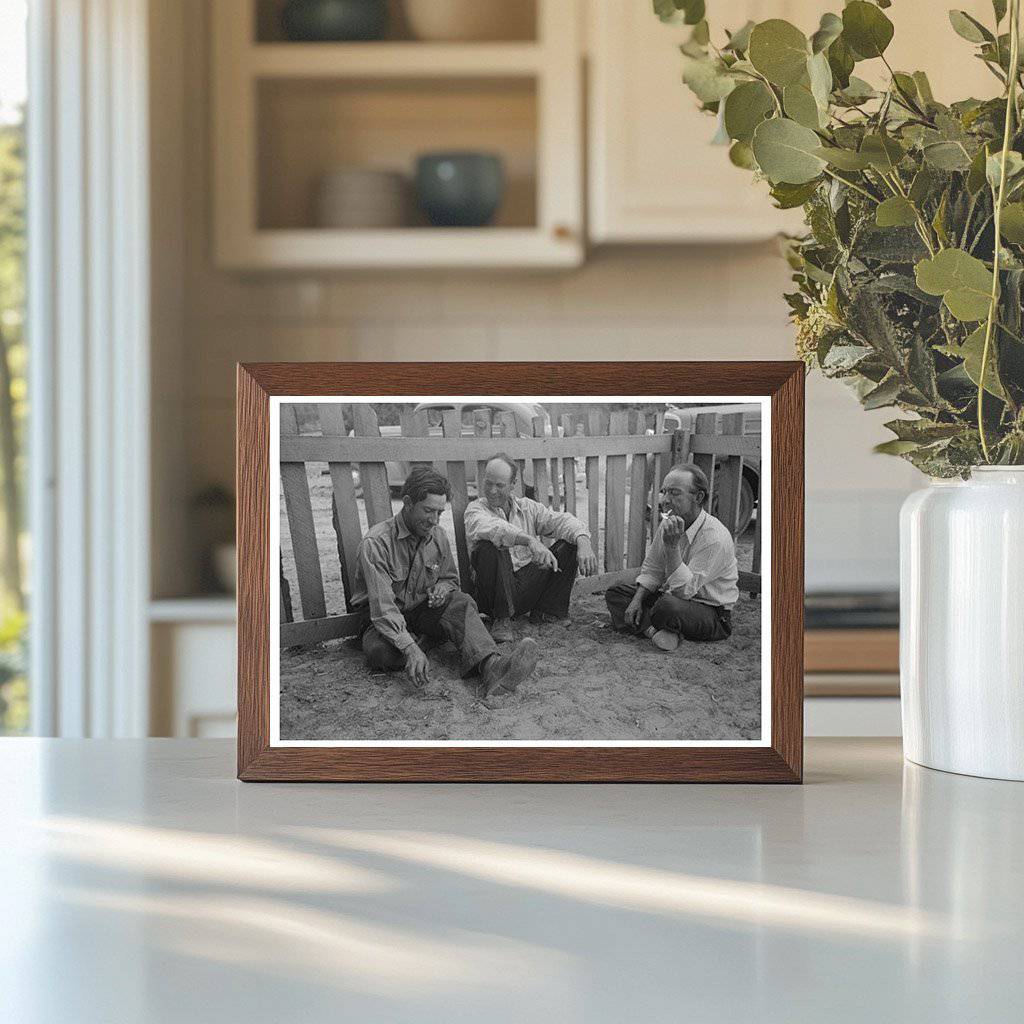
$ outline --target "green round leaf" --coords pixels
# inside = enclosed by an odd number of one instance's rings
[[[920,446],[919,442],[913,441],[894,439],[875,445],[873,451],[879,454],[898,455],[902,455],[908,452],[916,450]]]
[[[855,65],[854,56],[844,40],[844,36],[840,36],[827,49],[828,60],[836,88],[843,89],[849,85]]]
[[[718,59],[683,57],[683,79],[685,83],[702,103],[708,104],[722,100],[732,91],[736,84],[735,79],[729,75]]]
[[[812,181],[820,175],[826,162],[816,154],[821,142],[815,132],[788,119],[776,117],[762,122],[755,130],[752,143],[753,152],[761,170],[772,183],[800,184]]]
[[[730,138],[749,144],[752,138],[754,130],[774,109],[774,100],[768,87],[761,82],[746,82],[737,86],[725,100],[724,109],[725,126]]]
[[[705,16],[705,0],[653,0],[654,11],[661,21],[668,23],[675,23],[682,22],[689,25],[694,25],[700,22]]]
[[[783,91],[783,107],[786,115],[799,124],[812,129],[820,128],[820,114],[818,105],[813,95],[806,86],[799,84],[787,85]]]
[[[818,187],[817,180],[797,185],[785,183],[779,183],[772,186],[770,193],[778,209],[790,209],[802,206],[814,195]]]
[[[731,146],[729,152],[729,158],[732,164],[738,167],[748,170],[757,170],[757,165],[752,148],[748,143],[741,141],[736,141]]]
[[[812,53],[817,54],[827,49],[841,34],[843,27],[841,18],[833,13],[826,13],[821,16],[819,28],[811,37]]]
[[[781,87],[797,82],[804,74],[809,53],[808,41],[801,31],[783,19],[771,19],[755,26],[751,31],[748,58],[757,70],[770,82]]]
[[[984,347],[985,325],[981,325],[973,331],[959,348],[956,353],[963,358],[962,366],[965,373],[976,386],[980,386]],[[984,390],[992,395],[1005,401],[1006,395],[1000,383],[993,361],[993,347],[990,343],[990,349],[985,372]]]
[[[1006,204],[1001,213],[1001,235],[1007,241],[1016,244],[1024,244],[1024,203],[1020,202]]]
[[[967,170],[971,165],[971,159],[961,143],[954,141],[942,141],[925,145],[922,151],[924,159],[930,164],[938,169],[950,171]]]
[[[871,165],[867,157],[855,151],[830,146],[828,147],[820,147],[815,151],[816,155],[825,160],[829,165],[845,171],[853,171],[865,169]]]
[[[958,35],[973,43],[978,44],[994,40],[994,35],[979,22],[962,10],[950,10],[948,14],[950,23]]]
[[[843,38],[855,55],[861,59],[868,59],[881,56],[893,38],[894,30],[893,24],[877,6],[864,0],[853,0],[843,10]]]
[[[910,226],[916,222],[916,211],[910,200],[902,196],[893,196],[880,203],[875,211],[875,222],[877,226],[882,228],[889,227]]]
[[[915,275],[918,287],[928,294],[942,296],[947,307],[954,317],[965,322],[977,321],[988,315],[992,282],[992,275],[981,260],[960,249],[949,248],[941,251],[934,257],[922,260],[915,266]]]
[[[825,54],[817,54],[808,59],[807,67],[810,90],[822,114],[827,114],[829,99],[833,85],[832,73]],[[826,118],[822,116],[821,123],[825,122]]]
[[[722,49],[733,51],[737,53],[746,53],[749,46],[750,36],[755,24],[753,21],[747,21],[742,27],[731,34],[728,42]]]
[[[890,136],[874,133],[864,137],[861,144],[860,152],[869,162],[871,166],[883,173],[890,173],[899,163],[905,154],[904,149],[898,141]]]

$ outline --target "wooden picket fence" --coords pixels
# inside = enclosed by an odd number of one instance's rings
[[[295,404],[281,404],[280,471],[303,618],[298,621],[281,561],[281,646],[300,646],[356,634],[365,617],[349,604],[358,548],[364,533],[357,497],[360,486],[367,528],[393,515],[386,463],[400,463],[404,469],[431,464],[450,480],[458,567],[464,587],[472,577],[462,514],[471,498],[468,476],[481,480],[487,459],[502,450],[518,463],[517,492],[522,496],[529,465],[536,499],[587,521],[599,563],[599,575],[577,581],[576,593],[591,593],[634,578],[657,524],[658,488],[672,464],[694,462],[709,476],[715,514],[736,533],[744,461],[760,467],[761,437],[743,435],[743,413],[723,415],[719,432],[715,413],[697,415],[693,431],[664,432],[664,413],[636,408],[614,411],[576,406],[548,406],[552,430],[546,433],[544,416],[534,418],[529,433],[510,412],[474,409],[472,426],[464,425],[457,411],[444,411],[441,436],[431,435],[426,413],[403,410],[400,435],[382,436],[374,409],[368,404],[350,404],[353,432],[347,434],[343,404],[319,403],[315,407],[320,433],[300,433]],[[331,481],[334,529],[347,612],[328,616],[306,464],[326,464]],[[756,516],[753,572],[740,574],[741,591],[760,592],[761,515]],[[577,507],[577,471],[585,479],[586,507]]]

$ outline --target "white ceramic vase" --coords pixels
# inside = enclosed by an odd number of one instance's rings
[[[964,774],[1024,781],[1024,466],[975,468],[971,480],[937,481],[908,497],[901,511],[901,595],[900,660],[904,755],[923,766]]]

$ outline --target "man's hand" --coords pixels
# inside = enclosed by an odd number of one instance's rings
[[[643,615],[643,592],[639,589],[627,606],[624,612],[624,620],[626,624],[634,628],[639,628]]]
[[[455,585],[449,581],[442,581],[427,590],[428,598],[428,607],[435,608],[444,605],[448,598],[455,588]]]
[[[589,539],[585,537],[580,537],[577,541],[577,558],[579,571],[582,576],[589,576],[596,575],[597,571],[597,559]]]
[[[556,572],[560,571],[557,560],[550,550],[538,538],[532,538],[530,545],[532,563],[541,567]]]
[[[409,679],[415,684],[426,685],[429,681],[429,663],[426,653],[415,643],[406,648],[406,662],[404,670]]]
[[[663,529],[663,538],[666,543],[673,545],[677,545],[681,540],[685,533],[686,527],[684,520],[679,516],[671,515],[664,520]]]

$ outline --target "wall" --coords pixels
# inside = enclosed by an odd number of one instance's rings
[[[240,360],[453,359],[792,359],[792,334],[781,298],[789,274],[772,245],[693,248],[673,247],[597,251],[579,271],[538,273],[388,272],[310,275],[230,275],[213,269],[209,255],[207,36],[203,2],[188,0],[181,8],[184,55],[181,110],[163,107],[154,129],[170,137],[180,130],[184,242],[183,321],[180,347],[165,335],[160,363],[167,378],[154,381],[156,472],[166,486],[158,488],[164,504],[177,502],[182,516],[187,495],[212,482],[230,486],[233,478],[234,412],[234,363]],[[807,440],[808,584],[810,588],[895,586],[897,578],[896,512],[903,496],[917,484],[916,472],[899,461],[870,454],[871,445],[885,438],[885,412],[865,415],[843,386],[813,377],[808,380]],[[155,568],[156,594],[167,594],[186,586],[178,558]]]

